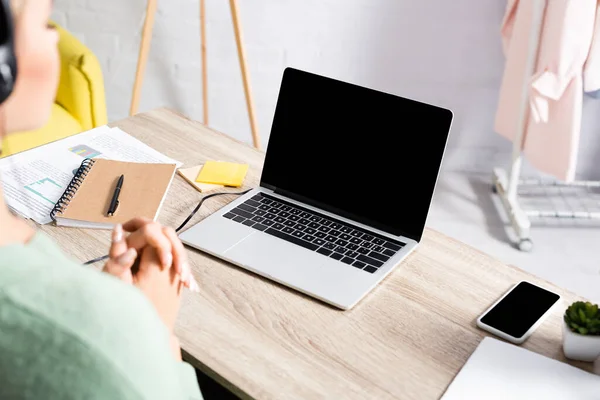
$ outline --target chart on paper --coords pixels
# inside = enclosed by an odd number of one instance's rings
[[[82,157],[83,158],[93,158],[98,156],[102,154],[102,153],[86,145],[81,144],[83,145],[79,145],[69,148],[69,152],[70,151]]]
[[[60,197],[64,190],[63,186],[56,182],[50,178],[45,178],[25,186],[25,189],[32,193],[40,199],[45,201],[53,205],[55,204],[54,198]]]

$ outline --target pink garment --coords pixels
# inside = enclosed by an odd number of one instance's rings
[[[527,122],[523,146],[524,154],[537,169],[565,181],[572,181],[575,176],[581,121],[583,89],[583,68],[589,53],[593,36],[597,4],[597,0],[547,0],[539,46],[536,69],[533,77],[529,77],[529,106],[527,110]],[[503,77],[495,123],[495,131],[512,141],[516,138],[519,127],[519,108],[522,96],[522,87],[526,77],[526,68],[535,2],[531,0],[509,0],[501,29],[504,52],[507,59]]]
[[[589,54],[584,67],[583,76],[584,92],[594,92],[600,90],[600,0],[598,0],[596,9],[594,33]]]

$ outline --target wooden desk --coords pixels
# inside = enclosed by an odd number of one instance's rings
[[[475,318],[515,282],[526,279],[558,290],[568,303],[576,297],[514,267],[508,266],[472,248],[435,231],[428,230],[420,247],[379,286],[351,311],[343,312],[197,251],[189,251],[195,276],[201,287],[201,294],[192,294],[186,291],[176,332],[188,359],[193,365],[213,376],[243,398],[270,399],[438,399],[485,335],[475,327]],[[231,160],[250,164],[248,186],[257,185],[263,157],[261,152],[167,110],[156,110],[114,124],[160,151],[191,166],[209,159]],[[109,232],[48,227],[41,228],[55,238],[66,251],[82,261],[104,254],[109,244]],[[159,221],[170,226],[178,226],[203,196],[177,176],[167,198]],[[561,348],[561,316],[555,312],[523,346],[556,359],[564,360]],[[192,222],[196,222],[222,206],[232,198],[218,197],[208,201]]]

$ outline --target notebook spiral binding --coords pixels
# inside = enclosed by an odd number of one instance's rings
[[[87,158],[83,160],[83,161],[63,194],[55,205],[50,214],[51,219],[56,223],[56,215],[63,213],[68,205],[75,195],[77,191],[90,171],[96,160]]]

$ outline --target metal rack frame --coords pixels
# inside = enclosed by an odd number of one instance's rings
[[[531,222],[528,217],[571,218],[600,219],[600,212],[556,210],[552,211],[536,210],[524,210],[519,202],[518,193],[519,185],[525,185],[543,187],[550,186],[573,187],[600,188],[600,182],[594,181],[578,181],[566,183],[558,182],[544,182],[540,180],[520,179],[522,164],[522,145],[528,123],[529,91],[529,77],[533,76],[535,72],[539,43],[547,0],[530,0],[535,2],[532,28],[529,37],[529,49],[526,67],[527,74],[522,87],[522,93],[519,114],[519,122],[517,135],[513,142],[512,159],[510,170],[499,168],[494,168],[492,190],[497,193],[508,216],[512,226],[518,238],[517,246],[522,251],[530,251],[534,248],[530,235]]]

